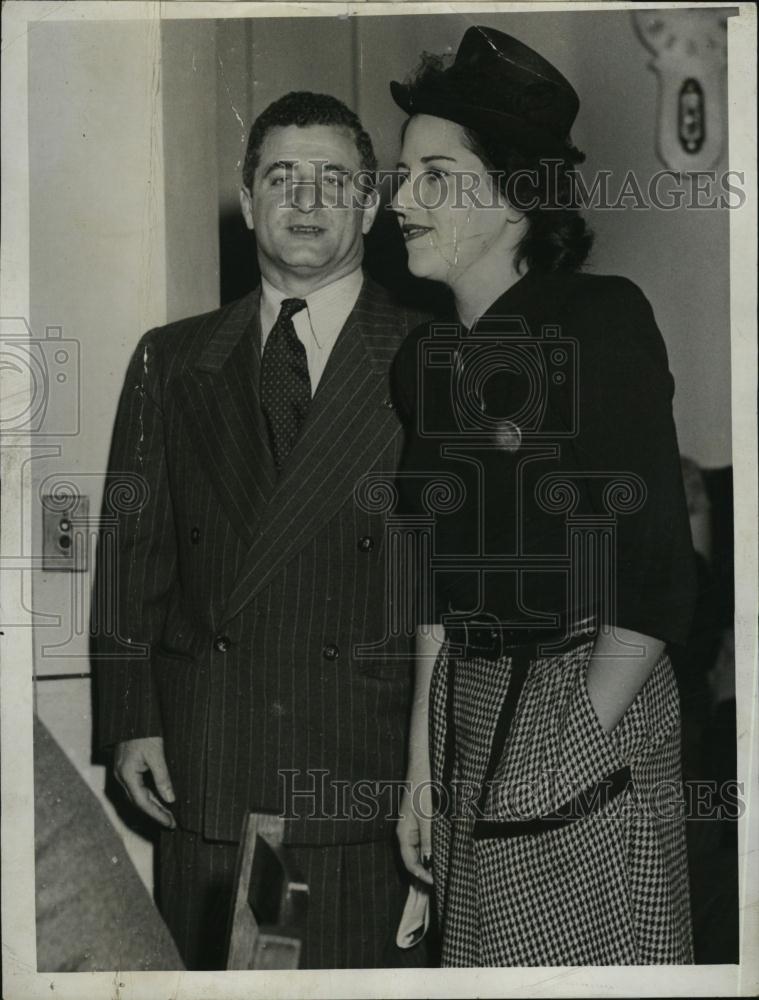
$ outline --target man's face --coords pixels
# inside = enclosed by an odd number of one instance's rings
[[[363,255],[363,235],[370,230],[377,208],[376,202],[369,207],[354,176],[361,171],[358,149],[350,132],[337,126],[317,125],[302,127],[292,125],[270,129],[264,138],[251,190],[241,189],[241,204],[246,223],[256,234],[259,263],[263,275],[283,291],[295,286],[303,295],[352,272],[360,263]]]

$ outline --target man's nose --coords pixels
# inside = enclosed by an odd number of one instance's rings
[[[292,190],[292,200],[293,206],[302,212],[309,213],[323,206],[321,194],[321,187],[316,180],[302,180],[294,182]]]

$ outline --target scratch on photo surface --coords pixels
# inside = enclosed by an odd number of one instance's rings
[[[143,382],[139,385],[140,399],[140,407],[139,418],[140,434],[138,442],[138,460],[141,466],[143,461],[142,447],[144,443],[144,423],[145,391],[144,387],[149,375],[149,348],[146,343],[143,349]]]
[[[143,279],[141,286],[144,306],[149,296],[149,291],[153,269],[153,241],[151,237],[153,229],[153,221],[160,216],[158,201],[161,189],[161,169],[155,174],[156,168],[161,162],[163,122],[162,117],[161,72],[160,48],[161,44],[160,27],[160,17],[150,21],[148,29],[150,34],[148,51],[154,53],[149,83],[150,119],[148,156],[149,173],[145,195],[145,206],[144,225],[141,231],[141,256]]]
[[[7,26],[7,21],[3,22],[3,29],[4,42],[0,46],[0,52],[4,52],[8,50],[12,44],[21,40],[26,40],[31,33],[35,30],[37,23],[53,18],[58,12],[66,7],[68,0],[62,0],[62,2],[43,12],[36,16],[34,20],[26,21],[22,21],[18,33],[9,36],[6,30]]]
[[[486,40],[490,47],[495,51],[499,58],[514,65],[518,65],[515,61],[511,59],[501,51],[498,47],[485,33],[480,25],[474,25],[480,32]],[[534,75],[539,76],[544,79],[547,79],[544,74],[540,73],[532,66],[531,71]]]
[[[217,56],[221,72],[221,78],[228,96],[230,105],[234,114],[238,121],[243,132],[245,132],[245,124],[243,119],[239,113],[232,99],[231,92],[225,76],[222,58]]]

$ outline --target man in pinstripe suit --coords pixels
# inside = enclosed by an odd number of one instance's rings
[[[368,967],[387,962],[386,942],[395,929],[406,892],[396,860],[388,796],[380,786],[404,778],[410,643],[386,632],[384,515],[361,504],[354,489],[369,472],[392,478],[401,448],[400,426],[388,394],[388,367],[401,341],[418,320],[362,275],[363,240],[378,208],[355,178],[377,169],[371,142],[354,114],[334,98],[297,92],[270,105],[252,127],[243,173],[242,206],[247,226],[255,231],[262,284],[253,294],[213,312],[148,332],[138,346],[126,376],[114,432],[104,512],[117,526],[113,561],[103,544],[98,567],[97,608],[112,607],[116,627],[94,615],[100,745],[115,748],[115,774],[133,802],[161,825],[160,905],[189,968],[221,968],[236,849],[244,815],[251,810],[286,814],[286,840],[311,890],[303,967]],[[302,300],[292,323],[305,351],[312,398],[290,453],[274,462],[272,430],[260,402],[262,353],[281,316],[283,299]],[[350,794],[360,782],[363,804],[358,809]],[[378,644],[379,652],[362,656],[358,647]]]

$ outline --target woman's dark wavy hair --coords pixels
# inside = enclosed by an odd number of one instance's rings
[[[516,250],[516,267],[547,271],[578,270],[588,258],[593,242],[593,235],[577,208],[574,178],[575,169],[586,157],[569,140],[548,155],[522,148],[514,137],[494,131],[476,130],[462,126],[466,145],[496,177],[499,188],[512,204],[523,212],[529,227]],[[453,84],[457,96],[469,96],[473,104],[482,104],[491,83],[480,74],[477,78],[452,77],[454,71],[446,66],[445,57],[424,53],[420,65],[407,83],[412,93],[432,90],[450,91]]]

